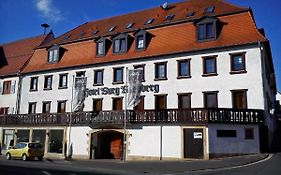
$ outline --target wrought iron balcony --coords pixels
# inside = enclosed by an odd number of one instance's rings
[[[210,123],[233,124],[259,124],[263,122],[264,114],[264,110],[239,109],[241,110],[236,109],[218,108],[214,109],[198,108],[193,108],[191,109],[186,109],[182,110],[176,109],[170,109],[158,111],[154,110],[147,110],[139,111],[127,110],[127,116],[125,111],[102,111],[98,113],[92,112],[63,113],[39,114],[22,114],[4,115],[0,116],[0,126],[24,126],[29,125],[33,126],[36,125],[47,126],[47,125],[51,126],[55,125],[57,126],[62,125],[60,126],[75,125],[92,126],[102,124],[123,124],[126,116],[126,122],[129,124],[133,124],[148,123],[152,124],[159,123],[171,123],[180,124],[191,123],[205,124]]]

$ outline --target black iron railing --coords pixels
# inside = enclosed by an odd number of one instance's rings
[[[176,109],[168,109],[159,111],[155,110],[148,110],[138,111],[128,110],[126,119],[127,123],[135,124],[142,123],[203,123],[242,124],[258,124],[263,122],[264,112],[263,110],[257,110],[245,109],[241,110],[224,108],[209,109],[201,108],[194,108],[190,109],[186,109],[182,110]],[[106,124],[120,124],[124,123],[125,111],[102,111],[98,113],[92,112],[61,113],[41,114],[24,114],[2,115],[0,117],[0,126],[13,125],[61,125],[65,126],[70,124],[75,125],[83,125]]]

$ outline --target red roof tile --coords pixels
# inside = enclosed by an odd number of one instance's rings
[[[36,47],[38,47],[41,43],[45,41],[46,38],[49,38],[49,35],[41,35],[34,37],[25,39],[13,42],[7,43],[0,45],[0,76],[4,76],[11,75],[18,73],[23,67],[30,58],[32,55]]]

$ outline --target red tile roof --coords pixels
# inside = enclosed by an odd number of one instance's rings
[[[96,45],[93,40],[89,40],[62,45],[66,50],[63,56],[59,62],[54,64],[47,63],[47,52],[46,48],[43,48],[36,50],[29,63],[24,70],[23,73],[63,68],[109,62],[121,60],[127,60],[148,57],[171,54],[175,53],[188,52],[199,50],[238,45],[253,43],[260,41],[266,41],[266,38],[260,34],[255,25],[250,11],[217,17],[224,24],[218,38],[216,40],[205,42],[196,42],[196,28],[192,22],[188,22],[179,24],[149,29],[146,30],[153,36],[146,50],[144,51],[135,51],[135,43],[132,44],[127,53],[121,54],[112,54],[112,46],[104,57],[96,57]],[[133,31],[128,34],[133,36]]]
[[[13,42],[7,43],[0,45],[0,77],[3,76],[13,75],[21,71],[21,70],[26,63],[31,57],[34,52],[35,48],[39,46],[47,39],[50,39],[50,35],[53,35],[51,34],[47,35],[42,35],[30,38],[20,40]]]

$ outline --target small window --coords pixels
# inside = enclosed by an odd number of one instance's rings
[[[92,35],[96,35],[99,31],[100,30],[94,30],[92,33]]]
[[[153,18],[149,18],[151,19],[147,19],[144,24],[145,25],[150,24],[155,20]]]
[[[67,41],[70,37],[72,35],[68,35],[64,36],[61,40],[62,41]]]
[[[117,26],[113,26],[109,28],[108,31],[108,32],[112,32],[116,27]]]
[[[167,109],[167,95],[155,95],[155,110],[162,110]]]
[[[37,91],[38,89],[38,77],[31,77],[30,82],[30,91]]]
[[[96,55],[99,56],[104,56],[105,54],[105,41],[107,41],[103,38],[102,38],[97,41],[96,42]]]
[[[58,113],[65,113],[66,111],[66,101],[58,101],[57,112]]]
[[[143,30],[140,30],[134,34],[136,39],[135,42],[136,40],[135,44],[136,46],[136,50],[141,51],[146,49],[147,41],[147,32]]]
[[[186,15],[187,18],[194,16],[195,12],[188,12]]]
[[[11,90],[11,81],[4,81],[3,83],[3,87],[2,94],[10,94]]]
[[[141,70],[142,76],[142,82],[146,81],[145,80],[145,65],[134,65],[134,69],[136,69]]]
[[[165,17],[165,21],[169,21],[173,19],[174,15],[175,14],[170,14]]]
[[[178,78],[189,78],[191,77],[190,72],[190,59],[186,59],[188,60],[178,60]]]
[[[117,36],[113,39],[113,53],[122,53],[127,52],[127,34],[121,34]]]
[[[134,23],[129,23],[124,27],[127,29],[129,29],[133,27]]]
[[[114,68],[113,71],[113,83],[115,84],[119,84],[123,83],[123,68]]]
[[[51,102],[49,101],[47,102],[43,102],[42,107],[42,112],[43,114],[50,113],[51,106]]]
[[[217,130],[217,137],[237,137],[237,135],[236,130]]]
[[[48,49],[48,63],[55,63],[59,61],[59,50],[60,50],[59,46],[55,45],[53,46],[52,47]]]
[[[112,103],[113,102],[112,106],[113,104],[112,109],[113,110],[122,110],[123,106],[122,108],[123,104],[123,98],[113,98],[113,99]]]
[[[94,85],[103,85],[103,69],[101,70],[94,70]]]
[[[145,96],[140,96],[140,100],[139,103],[132,109],[139,111],[143,111],[144,109],[144,100]]]
[[[93,99],[93,112],[97,115],[101,110],[102,112],[102,100],[104,99]]]
[[[67,88],[68,76],[68,74],[60,74],[59,77],[59,87],[60,89],[65,88]]]
[[[9,107],[4,107],[0,108],[0,115],[4,115],[9,113]]]
[[[51,75],[47,75],[49,76],[45,76],[44,81],[44,90],[48,90],[52,89],[52,80],[53,76]]]
[[[144,36],[143,35],[139,35],[138,37],[137,35],[137,42],[136,40],[137,44],[137,49],[144,49]]]
[[[204,107],[207,108],[217,108],[218,106],[218,102],[217,93],[219,92],[203,92],[204,96]]]
[[[230,54],[231,60],[231,72],[230,72],[231,74],[240,73],[246,73],[245,57],[245,53],[238,53],[234,54]]]
[[[197,40],[200,41],[208,41],[213,40],[217,38],[217,19],[215,18],[206,18],[196,24],[197,30]]]
[[[232,93],[232,100],[233,108],[236,109],[247,109],[247,90],[235,90],[231,91]]]
[[[210,6],[212,7],[208,7],[204,9],[204,14],[211,13],[213,13],[215,8],[214,6]]]
[[[245,128],[245,139],[249,140],[247,139],[251,140],[254,139],[254,129],[252,128]]]
[[[190,109],[191,107],[191,93],[187,93],[189,94],[178,94],[178,108],[181,109]]]
[[[209,57],[203,57],[203,76],[208,76],[217,75],[217,69],[216,56],[211,56]]]
[[[155,80],[166,80],[167,78],[167,62],[164,62],[160,63],[155,63]]]
[[[28,114],[35,114],[36,112],[36,102],[30,102],[28,106]]]

